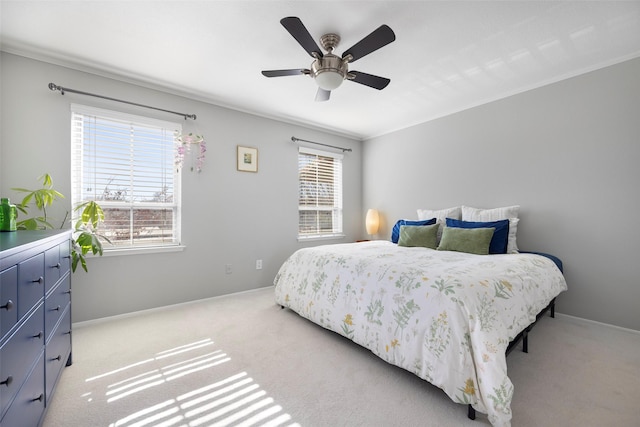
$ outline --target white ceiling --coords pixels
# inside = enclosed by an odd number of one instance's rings
[[[201,100],[273,118],[318,127],[364,140],[622,61],[640,56],[640,2],[584,1],[565,2],[551,1],[301,1],[60,1],[1,0],[1,50],[89,70],[94,70],[164,87]],[[278,22],[285,16],[298,16],[314,38],[333,31],[343,38],[335,53],[340,54],[383,23],[389,25],[396,33],[396,41],[352,64],[349,68],[392,79],[390,85],[381,92],[349,81],[333,92],[329,102],[315,102],[316,84],[309,76],[266,78],[260,72],[267,69],[309,68],[312,59]],[[59,81],[58,85],[91,92],[91,87],[75,87],[73,82]]]

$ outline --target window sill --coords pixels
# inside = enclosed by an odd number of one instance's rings
[[[327,235],[303,236],[299,236],[297,240],[299,241],[297,242],[317,241],[324,240],[333,240],[344,239],[346,235],[342,234],[335,234],[333,235]]]
[[[130,255],[137,255],[158,253],[162,253],[179,252],[183,251],[187,247],[184,245],[174,245],[172,246],[144,247],[138,248],[130,248],[110,249],[104,248],[103,255],[105,257],[117,256]]]

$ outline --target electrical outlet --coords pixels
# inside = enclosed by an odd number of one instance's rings
[[[232,272],[232,265],[230,264],[226,264],[225,267],[225,273],[227,274],[231,274]]]
[[[258,270],[262,269],[262,260],[256,260],[256,269]]]

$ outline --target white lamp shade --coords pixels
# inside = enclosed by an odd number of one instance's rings
[[[329,91],[333,90],[339,87],[342,83],[344,79],[342,75],[337,72],[333,71],[324,71],[316,75],[315,79],[318,86],[323,89]]]
[[[372,235],[376,234],[378,230],[379,226],[379,215],[377,209],[369,209],[366,214],[365,225],[367,234]]]

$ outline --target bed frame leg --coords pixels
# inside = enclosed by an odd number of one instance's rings
[[[550,308],[550,316],[551,318],[555,318],[555,298],[551,301]]]
[[[523,337],[522,341],[523,345],[523,351],[524,353],[528,353],[528,336],[529,328],[528,328],[523,331]]]
[[[476,416],[476,412],[474,408],[473,408],[471,404],[469,404],[468,407],[468,418],[472,420],[475,420]]]

